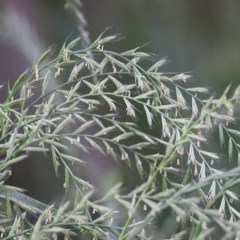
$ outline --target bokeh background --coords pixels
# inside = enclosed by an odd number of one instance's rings
[[[240,1],[236,0],[229,1],[225,0],[132,0],[82,0],[82,9],[88,24],[86,28],[92,41],[108,28],[109,33],[121,33],[124,39],[112,47],[116,50],[126,50],[148,43],[145,50],[156,54],[159,58],[166,57],[169,61],[162,71],[169,72],[191,72],[193,76],[191,84],[195,86],[208,86],[211,92],[217,96],[221,94],[227,85],[231,84],[235,87],[240,81]],[[0,84],[4,84],[6,90],[8,82],[13,83],[19,75],[37,59],[47,48],[53,44],[60,47],[68,37],[77,35],[77,30],[73,17],[64,8],[64,0],[0,0]],[[17,166],[14,170],[13,178],[8,182],[27,189],[29,194],[48,203],[62,190],[61,182],[52,175],[52,165],[35,155],[36,159],[31,159]],[[0,102],[4,101],[7,91],[1,91]],[[93,171],[101,173],[95,169]]]

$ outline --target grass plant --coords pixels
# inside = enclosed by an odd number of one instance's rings
[[[61,49],[55,53],[50,49],[43,54],[36,63],[22,74],[9,89],[8,96],[0,105],[0,233],[1,239],[105,239],[223,239],[240,239],[239,219],[240,215],[238,190],[240,170],[238,165],[240,153],[239,131],[237,127],[234,109],[239,101],[240,87],[236,88],[234,92],[228,87],[220,98],[214,98],[205,87],[189,87],[189,74],[169,74],[161,71],[166,59],[157,60],[156,56],[150,54],[139,48],[119,53],[108,49],[108,44],[118,40],[117,35],[106,36],[102,35],[93,42],[86,45],[86,40],[82,37],[64,43]],[[32,152],[39,152],[51,160],[54,167],[55,175],[59,174],[60,168],[64,169],[63,187],[66,191],[62,204],[48,205],[30,197],[20,189],[6,184],[6,180],[11,174],[11,166],[30,157]],[[119,182],[106,192],[96,195],[96,186],[91,185],[91,175],[88,180],[78,173],[77,168],[86,168],[85,164],[89,159],[82,159],[82,154],[93,150],[99,152],[107,158],[127,166],[132,175],[138,176],[138,183],[131,189]],[[213,133],[217,133],[216,150],[210,149],[209,145],[213,140]],[[165,218],[172,223],[167,230],[159,227]],[[52,82],[59,78],[65,79],[54,88],[49,87]],[[226,170],[218,167],[229,162],[235,166]],[[78,154],[72,154],[71,149],[79,149],[73,152]],[[227,148],[227,154],[222,150]]]

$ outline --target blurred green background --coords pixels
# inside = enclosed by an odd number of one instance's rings
[[[121,33],[125,39],[112,47],[121,51],[148,43],[146,50],[155,53],[159,58],[166,57],[169,62],[162,70],[168,72],[191,72],[193,76],[192,86],[208,86],[214,95],[220,95],[228,84],[238,85],[240,77],[240,1],[236,0],[194,0],[102,0],[82,0],[82,9],[88,24],[86,28],[92,41],[109,27],[108,33]],[[58,0],[1,0],[0,5],[1,18],[0,27],[0,84],[4,84],[7,90],[7,81],[14,82],[18,75],[33,63],[41,53],[54,43],[59,47],[68,37],[77,35],[76,25],[72,16],[64,8],[64,1]],[[51,164],[41,161],[29,161],[27,165],[20,165],[15,169],[13,183],[28,189],[31,195],[47,202],[51,201],[53,194],[58,192],[62,187],[60,182],[53,177],[49,177],[52,171]],[[1,91],[0,102],[6,97],[7,91]],[[51,183],[58,186],[53,191]]]

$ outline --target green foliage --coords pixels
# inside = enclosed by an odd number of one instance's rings
[[[190,88],[188,83],[189,75],[185,74],[172,75],[161,72],[161,67],[165,64],[164,58],[156,62],[155,57],[138,48],[120,53],[107,50],[107,44],[116,40],[117,36],[101,36],[88,47],[81,49],[81,39],[76,39],[63,45],[60,51],[51,59],[51,50],[44,53],[37,63],[19,77],[9,91],[8,97],[0,106],[0,191],[1,205],[0,234],[2,239],[59,239],[63,236],[67,239],[208,239],[239,239],[240,235],[239,219],[240,215],[238,194],[235,190],[239,183],[240,170],[237,159],[240,154],[240,144],[238,139],[240,131],[234,128],[235,117],[233,115],[234,105],[239,99],[240,87],[228,98],[228,88],[218,100],[210,96],[205,88]],[[59,174],[60,168],[64,168],[64,178],[63,187],[67,191],[62,204],[49,206],[27,196],[18,189],[6,185],[6,179],[11,173],[11,166],[30,157],[32,152],[39,152],[51,159],[56,174]],[[79,167],[83,168],[87,159],[82,159],[81,154],[75,154],[74,148],[81,152],[97,151],[114,161],[125,163],[132,175],[139,175],[139,181],[133,189],[128,188],[121,183],[113,186],[106,193],[96,194],[96,187],[91,185],[91,176],[86,180],[75,170]],[[217,153],[208,147],[211,137],[211,132],[218,131],[219,136]],[[234,161],[235,167],[231,169],[221,169],[220,163]],[[160,226],[166,217],[171,223],[167,233]],[[50,83],[60,77],[65,80],[52,89]],[[219,154],[222,148],[228,148],[228,155]]]

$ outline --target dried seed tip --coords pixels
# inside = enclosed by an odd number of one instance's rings
[[[181,221],[181,216],[176,216],[176,221],[179,222]]]
[[[195,118],[199,113],[199,112],[197,104],[194,98],[192,98],[192,114]]]
[[[184,109],[188,109],[186,100],[185,100],[184,96],[183,96],[181,91],[176,87],[176,92],[177,104],[179,108]]]
[[[33,88],[29,86],[27,89],[27,99],[31,97],[32,95],[33,97],[32,89]]]
[[[46,215],[45,224],[47,224],[51,222],[52,222],[52,214],[51,210],[48,210]]]
[[[146,230],[142,229],[141,234],[144,238],[145,236],[145,231]]]
[[[127,105],[126,111],[128,116],[130,116],[134,118],[135,118],[136,114],[135,116],[135,112],[132,106],[130,104],[128,107]]]
[[[136,76],[137,87],[140,88],[141,91],[146,91],[150,89],[149,84],[148,86],[147,78],[146,80],[145,76],[141,75],[137,75],[139,76]]]
[[[89,188],[85,183],[83,186],[83,190],[88,190]],[[87,181],[87,183],[88,183],[88,182]]]
[[[143,210],[146,211],[147,211],[147,205],[145,203],[143,206]]]
[[[91,67],[89,63],[87,62],[85,62],[85,67],[86,65],[87,69],[91,69]]]
[[[51,128],[48,124],[45,128],[45,132],[47,133],[51,133]]]
[[[92,109],[94,107],[93,104],[89,104],[88,107],[88,109]]]
[[[232,108],[230,109],[228,109],[227,115],[231,117],[232,117],[234,112]]]
[[[55,76],[55,78],[59,76],[60,76],[60,71],[61,73],[62,69],[63,68],[57,67],[57,69],[54,76]]]
[[[97,46],[97,48],[99,51],[103,51],[104,50],[104,46],[100,44]]]
[[[192,75],[183,74],[185,73],[181,73],[177,75],[172,78],[174,80],[183,80],[181,81],[186,82],[186,80],[190,78],[191,76]]]
[[[35,72],[35,77],[37,81],[39,78],[39,73],[38,66],[36,64],[34,68]]]
[[[162,116],[161,115],[162,121],[162,134],[163,138],[170,137],[171,137],[171,131],[169,125],[166,121],[166,119]]]
[[[194,167],[194,176],[197,176],[198,174],[198,169],[196,165]]]
[[[177,152],[181,155],[184,155],[185,151],[184,147],[182,145],[177,148]]]
[[[206,230],[208,229],[207,224],[206,222],[202,222],[202,227],[205,231]]]
[[[112,225],[113,223],[113,217],[111,217],[109,221],[109,225]]]
[[[156,185],[154,181],[151,186],[152,191],[153,190],[156,190]]]
[[[116,67],[114,67],[116,66],[112,64],[112,68],[114,73],[118,72],[117,71]]]
[[[160,88],[163,92],[165,96],[169,96],[170,94],[170,89],[168,87],[161,83],[160,86]]]
[[[97,213],[97,211],[94,207],[92,211],[93,214]]]
[[[67,49],[64,49],[63,52],[63,61],[70,61],[70,57]]]
[[[111,154],[113,152],[113,148],[108,145],[107,148],[107,154]]]
[[[76,66],[74,66],[73,71],[73,79],[76,79],[78,74],[78,70]]]
[[[63,188],[66,189],[67,188],[67,184],[66,181],[63,185]]]
[[[121,160],[127,160],[128,158],[128,154],[127,153],[123,153],[121,156]]]

